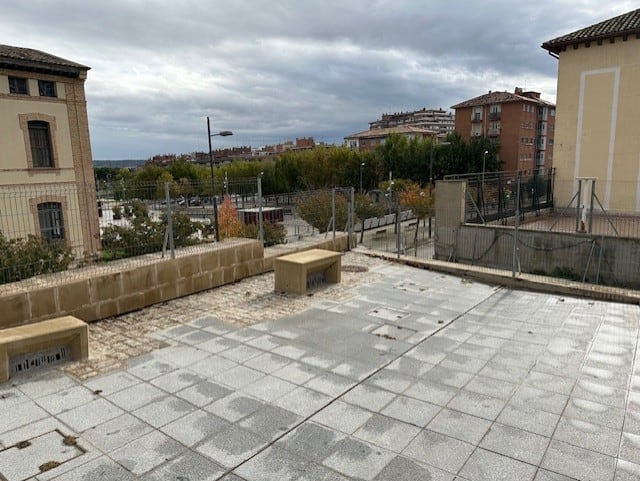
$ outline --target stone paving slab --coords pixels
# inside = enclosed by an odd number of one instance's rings
[[[634,306],[507,290],[348,253],[342,263],[367,266],[367,274],[343,273],[343,283],[313,290],[310,296],[284,296],[273,292],[272,274],[92,325],[91,343],[97,353],[89,361],[33,372],[0,385],[0,456],[18,442],[55,430],[74,437],[86,453],[30,479],[43,480],[126,480],[252,481],[259,480],[358,481],[451,480],[468,481],[521,480],[554,481],[639,479],[640,467],[640,366],[638,351],[640,309]]]

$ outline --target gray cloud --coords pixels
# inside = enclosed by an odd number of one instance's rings
[[[636,8],[632,1],[614,1],[605,6],[594,0],[486,1],[352,0],[348,2],[333,0],[235,0],[231,2],[197,0],[165,1],[116,0],[106,1],[60,0],[52,10],[48,0],[31,0],[29,10],[16,5],[3,8],[0,29],[5,35],[3,43],[40,49],[91,66],[86,85],[94,159],[145,158],[160,152],[185,152],[207,149],[206,116],[212,116],[214,130],[234,130],[234,137],[215,138],[215,144],[221,146],[275,143],[304,136],[339,143],[345,135],[362,130],[383,113],[427,107],[446,107],[489,90],[511,90],[517,85],[541,91],[544,98],[554,101],[557,62],[540,49],[541,42]]]

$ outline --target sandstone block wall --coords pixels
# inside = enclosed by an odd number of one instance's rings
[[[61,278],[60,282],[51,282],[46,286],[30,288],[27,292],[0,295],[0,329],[22,325],[62,316],[72,315],[86,322],[94,321],[137,310],[155,304],[238,281],[244,278],[274,270],[274,259],[279,256],[311,248],[318,248],[342,252],[348,250],[347,235],[341,234],[334,239],[330,236],[312,244],[288,245],[279,250],[271,250],[266,254],[261,242],[254,240],[242,240],[228,246],[182,256],[175,259],[161,259],[153,263],[128,267],[119,272],[106,272],[71,280]]]

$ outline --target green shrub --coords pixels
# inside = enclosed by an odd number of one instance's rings
[[[42,274],[66,270],[73,259],[72,251],[64,241],[55,241],[49,242],[41,237],[30,235],[26,238],[15,239],[9,240],[0,232],[0,269],[0,283],[14,282]]]
[[[286,242],[286,227],[282,224],[268,222],[263,223],[264,241],[264,246],[267,247],[278,244],[282,244]],[[254,224],[248,224],[243,227],[243,237],[257,239],[259,232],[259,227]]]
[[[108,261],[162,251],[165,232],[167,226],[166,214],[162,216],[160,222],[152,220],[145,212],[134,208],[132,212],[131,226],[125,226],[111,225],[103,230],[101,260]],[[202,223],[191,222],[188,216],[181,214],[173,214],[172,218],[175,247],[182,247],[195,244],[200,242],[192,236],[203,228]],[[139,214],[137,218],[134,213]]]

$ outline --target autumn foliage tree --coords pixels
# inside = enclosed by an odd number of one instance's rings
[[[411,210],[414,216],[417,220],[414,238],[414,246],[417,246],[417,239],[419,223],[432,213],[433,205],[433,197],[429,190],[421,188],[419,184],[410,182],[404,185],[402,190],[398,191],[398,199],[400,204],[404,207]]]
[[[242,237],[244,228],[243,224],[239,219],[237,209],[233,204],[229,195],[226,195],[219,209],[218,216],[218,226],[220,238],[223,239],[234,237]]]

